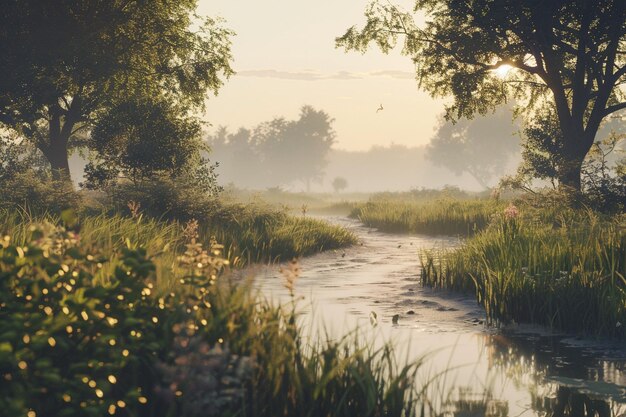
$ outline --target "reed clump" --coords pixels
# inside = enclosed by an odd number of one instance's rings
[[[524,322],[545,325],[557,330],[586,335],[597,335],[624,338],[626,319],[626,230],[624,216],[606,217],[589,210],[551,209],[511,205],[496,216],[488,228],[465,242],[461,248],[450,251],[425,251],[420,254],[424,284],[435,287],[473,292],[485,308],[488,319],[494,323]]]
[[[261,204],[230,204],[201,221],[201,229],[206,236],[213,236],[225,245],[228,258],[236,264],[246,264],[252,262],[262,262],[286,260],[299,256],[304,256],[327,250],[337,249],[355,244],[357,240],[355,235],[344,228],[309,216],[299,215],[290,215],[286,211],[280,210]]]

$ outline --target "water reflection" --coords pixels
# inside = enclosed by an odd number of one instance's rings
[[[559,386],[556,391],[556,395],[552,397],[535,398],[533,403],[535,411],[544,415],[550,415],[556,417],[582,417],[586,416],[609,417],[617,415],[618,404],[611,401],[596,398],[583,394],[572,388],[563,386]]]
[[[494,398],[492,393],[486,393],[478,394],[474,392],[472,388],[464,387],[457,390],[456,398],[447,405],[440,417],[509,417],[509,405],[508,401],[499,400]]]
[[[596,398],[579,392],[575,389],[563,386],[558,386],[554,395],[542,396],[533,396],[532,407],[532,414],[543,417],[609,417],[624,416],[624,405],[610,400]],[[461,390],[458,398],[447,405],[440,417],[509,417],[509,401],[496,399],[490,394],[484,394],[480,395],[473,393],[471,389],[467,388]]]
[[[488,352],[490,364],[496,372],[505,373],[519,389],[523,387],[530,393],[532,414],[539,416],[560,417],[607,417],[626,416],[626,379],[624,353],[621,349],[612,350],[607,348],[601,351],[565,344],[562,337],[521,334],[506,335],[500,334],[487,336]],[[468,408],[463,403],[461,407]],[[477,416],[486,414],[472,414]]]

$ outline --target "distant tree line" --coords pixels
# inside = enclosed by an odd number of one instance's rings
[[[297,182],[302,183],[310,191],[311,182],[321,182],[324,176],[324,169],[327,163],[327,156],[335,139],[336,134],[332,126],[334,121],[324,110],[317,110],[310,106],[302,106],[298,120],[288,120],[284,118],[277,118],[260,124],[250,129],[242,128],[233,133],[223,126],[207,138],[207,142],[211,149],[213,159],[219,162],[222,178],[239,186],[254,188],[265,188],[271,186],[283,186]]]

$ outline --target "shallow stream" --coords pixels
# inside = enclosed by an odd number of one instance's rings
[[[296,283],[295,295],[304,298],[299,304],[305,326],[310,327],[313,336],[328,334],[332,337],[340,337],[355,329],[375,346],[390,340],[396,346],[398,357],[413,360],[423,358],[420,373],[422,381],[434,379],[432,394],[438,397],[433,400],[456,416],[590,416],[609,417],[626,416],[626,345],[550,334],[546,329],[517,327],[513,329],[493,329],[484,324],[484,311],[472,297],[424,288],[419,284],[419,251],[424,249],[451,248],[462,244],[458,238],[386,234],[363,226],[356,221],[338,217],[324,218],[348,228],[358,236],[360,244],[344,250],[332,251],[300,260],[301,274]],[[265,296],[286,303],[290,298],[276,265],[254,269],[260,289]]]

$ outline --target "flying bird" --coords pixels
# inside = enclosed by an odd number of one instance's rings
[[[384,108],[382,104],[381,103],[379,107],[376,111],[376,113],[380,112],[380,111],[384,110]]]

